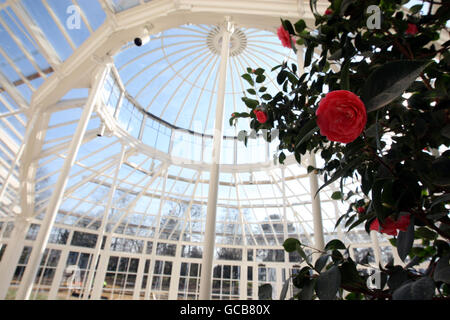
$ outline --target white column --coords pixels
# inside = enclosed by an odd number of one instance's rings
[[[8,187],[16,166],[18,165],[27,144],[33,131],[36,122],[39,117],[39,114],[36,114],[32,115],[30,120],[27,126],[27,128],[23,141],[22,145],[21,145],[11,166],[6,178],[0,191],[0,204],[2,203],[5,192]]]
[[[70,250],[68,246],[66,246],[62,251],[57,266],[56,270],[51,287],[50,291],[49,292],[48,300],[55,300],[57,297],[58,292],[60,287],[66,264],[68,255]]]
[[[171,300],[177,300],[178,296],[178,291],[180,275],[181,263],[181,250],[182,246],[180,242],[176,247],[175,260],[173,261],[172,270],[169,289],[169,294],[168,299]]]
[[[287,212],[287,205],[288,205],[286,196],[285,179],[285,167],[283,164],[281,168],[282,182],[282,188],[283,208],[283,218],[282,216],[283,222],[283,231],[284,239],[285,241],[288,237],[288,233]],[[285,262],[289,262],[289,256],[288,252],[284,251],[285,261]]]
[[[102,252],[96,273],[96,277],[94,280],[93,287],[91,295],[91,300],[100,300],[101,296],[103,290],[104,276],[106,272],[109,261],[110,253],[110,248],[112,239],[112,235],[110,234],[106,236],[104,249]],[[101,243],[104,239],[100,239]]]
[[[213,258],[214,254],[215,238],[216,218],[219,175],[219,167],[222,141],[223,137],[223,129],[224,103],[228,61],[229,57],[229,48],[231,35],[234,31],[233,25],[227,16],[226,24],[222,26],[222,38],[221,59],[219,73],[219,82],[217,98],[215,125],[213,143],[212,160],[208,197],[203,256],[199,300],[209,300],[211,296],[212,270]]]
[[[125,158],[126,149],[125,146],[122,146],[120,157],[118,164],[116,168],[114,179],[111,187],[107,206],[106,206],[104,214],[102,218],[101,224],[99,228],[100,232],[99,232],[95,249],[91,265],[91,269],[88,275],[86,286],[84,293],[83,299],[88,299],[93,283],[95,269],[97,265],[99,258],[101,247],[106,230],[107,223],[114,196],[116,189],[118,176],[124,160]],[[104,274],[97,273],[95,278],[102,280],[103,284]]]
[[[140,300],[140,296],[142,288],[141,289],[142,285],[143,276],[145,268],[146,257],[145,256],[141,256],[139,259],[139,263],[137,273],[134,291],[133,294],[133,300]]]
[[[246,263],[241,265],[240,280],[239,284],[240,294],[240,300],[247,300],[247,287],[248,279],[247,281],[248,273],[248,264]],[[243,261],[247,262],[247,256],[248,255],[244,254]]]
[[[321,210],[320,202],[320,198],[319,193],[315,196],[319,188],[318,183],[318,178],[316,173],[311,172],[309,176],[311,198],[312,204],[312,209],[314,229],[314,248],[321,250],[325,247],[324,241],[323,228]],[[298,72],[300,76],[304,70],[304,63],[303,46],[297,46],[297,56]],[[309,164],[314,167],[316,167],[316,161],[314,153],[310,153],[309,160]],[[320,256],[315,254],[312,256],[314,261],[316,259]]]
[[[27,220],[19,216],[14,222],[14,228],[11,235],[7,242],[7,245],[0,264],[0,301],[5,299],[16,268],[24,247],[25,237],[31,223]],[[5,225],[6,228],[6,222]]]
[[[70,170],[76,159],[77,154],[80,147],[90,119],[100,95],[109,67],[102,65],[95,72],[93,81],[90,93],[67,153],[67,155],[55,186],[54,191],[50,199],[45,216],[43,221],[37,238],[34,244],[29,261],[25,270],[24,275],[17,293],[16,299],[23,300],[28,300],[32,291],[34,279],[39,268],[40,262],[48,241],[50,234],[52,228],[63,197],[65,188],[68,182]]]
[[[311,199],[312,205],[313,223],[314,227],[314,247],[319,250],[323,250],[325,245],[324,243],[324,239],[322,219],[321,210],[320,199],[320,195],[316,194],[319,188],[318,183],[318,179],[317,174],[312,171],[309,176],[310,188]],[[316,167],[315,153],[310,153],[309,164],[314,167]],[[312,256],[314,261],[316,259],[320,256],[315,254]]]

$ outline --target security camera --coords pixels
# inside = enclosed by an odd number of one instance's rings
[[[97,134],[98,137],[103,137],[105,133],[106,129],[106,126],[103,124],[102,124]]]
[[[146,44],[150,41],[150,33],[148,28],[146,27],[145,27],[141,35],[135,38],[134,41],[135,45],[139,47],[140,47]]]

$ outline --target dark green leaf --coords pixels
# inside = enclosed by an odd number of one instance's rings
[[[356,0],[342,0],[340,8],[340,15],[341,17],[344,16],[347,9],[351,4],[356,2]]]
[[[263,75],[265,71],[263,68],[257,68],[254,73],[257,75]]]
[[[335,191],[337,192],[333,192],[332,196],[330,197],[334,200],[338,200],[342,199],[342,193],[339,191]]]
[[[286,79],[288,75],[288,72],[285,70],[281,70],[277,76],[277,82],[279,85],[283,84]]]
[[[433,183],[440,186],[449,186],[450,184],[450,158],[445,156],[441,156],[432,162],[433,178]]]
[[[434,294],[435,289],[435,285],[433,281],[430,277],[422,277],[422,278],[413,282],[409,282],[405,284],[396,290],[394,292],[392,296],[393,300],[431,300]]]
[[[258,75],[255,80],[256,80],[257,83],[263,83],[266,79],[266,77],[262,74],[260,75]]]
[[[424,4],[419,4],[412,6],[409,10],[414,14],[419,12],[422,9],[423,5]]]
[[[301,33],[306,27],[306,24],[304,20],[301,19],[295,23],[294,26],[295,30],[297,33]]]
[[[338,60],[342,58],[342,56],[343,50],[340,48],[338,49],[332,54],[328,57],[328,60],[334,61],[332,60]]]
[[[296,248],[296,250],[305,262],[309,265],[310,263],[308,258],[306,254],[302,248],[300,244],[301,243],[297,243]]]
[[[441,257],[436,265],[436,267],[433,275],[433,279],[437,282],[444,282],[448,284],[450,284],[450,267],[449,260],[450,256],[446,254],[446,256]]]
[[[339,267],[341,272],[342,280],[341,279],[342,284],[353,288],[366,288],[366,283],[364,279],[360,276],[356,267],[356,265],[350,258],[349,260],[345,262]]]
[[[441,135],[449,139],[450,139],[450,124],[446,125],[443,129],[442,127],[441,134]]]
[[[395,290],[400,287],[404,283],[409,280],[408,273],[408,272],[401,267],[400,266],[396,266],[390,275],[388,280],[387,283],[389,287],[391,290]]]
[[[297,245],[301,245],[299,240],[294,238],[289,238],[285,240],[283,244],[284,249],[288,252],[291,252],[296,251]]]
[[[312,300],[314,293],[314,288],[316,283],[316,279],[309,279],[304,282],[306,282],[299,294],[299,300]]]
[[[397,238],[397,250],[398,254],[402,261],[406,261],[405,260],[409,253],[413,245],[414,239],[414,217],[411,217],[411,221],[409,226],[407,230],[405,231],[400,231]]]
[[[260,286],[258,290],[258,294],[259,300],[271,300],[272,298],[272,286],[269,284],[264,284]]]
[[[331,250],[346,249],[344,243],[337,239],[333,239],[326,244],[325,249],[326,250]]]
[[[319,127],[314,123],[313,122],[314,126],[311,130],[307,132],[303,135],[304,128],[301,129],[298,135],[302,137],[298,143],[297,142],[296,148],[299,146],[312,136],[313,134],[319,130]],[[310,123],[314,121],[310,121],[305,127],[309,127],[309,124],[313,125]]]
[[[256,100],[245,97],[240,98],[243,100],[247,107],[248,107],[252,109],[256,108],[259,104],[260,103]]]
[[[342,177],[346,174],[349,173],[347,172],[355,167],[353,166],[361,161],[359,160],[361,159],[357,158],[355,159],[354,159],[349,163],[342,168],[337,170],[336,171],[330,179],[320,187],[315,196],[316,196],[318,192],[333,182]]]
[[[285,20],[281,19],[282,24],[285,30],[286,30],[290,33],[288,34],[295,34],[294,28],[289,20]]]
[[[286,158],[286,154],[285,156],[284,152],[281,152],[279,156],[279,161],[282,165],[283,164]]]
[[[310,6],[311,10],[313,13],[314,14],[318,14],[317,9],[317,0],[310,0]]]
[[[269,94],[265,94],[260,97],[264,100],[271,100],[272,98],[273,97]]]
[[[437,233],[425,227],[420,227],[415,231],[415,235],[418,237],[429,240],[434,240],[438,237]]]
[[[290,277],[287,279],[286,279],[283,286],[280,294],[280,299],[278,300],[285,300],[287,292],[288,291],[291,279]]]
[[[325,267],[330,256],[329,254],[325,254],[321,256],[316,260],[314,268],[316,271],[320,273],[324,267]]]
[[[450,193],[445,193],[447,194],[444,194],[436,198],[432,203],[430,208],[431,208],[438,204],[442,202],[450,202]]]
[[[254,86],[254,82],[250,74],[246,74],[242,75],[242,78],[246,80],[251,86]]]
[[[362,93],[362,99],[366,106],[367,112],[370,112],[381,108],[385,106],[401,95],[418,77],[423,70],[427,67],[430,61],[401,60],[399,61],[392,61],[384,64],[373,72],[370,75],[365,83]]]
[[[311,63],[312,57],[314,53],[314,46],[308,46],[308,47],[305,54],[304,62],[304,66],[305,68],[308,67]]]
[[[342,67],[341,72],[341,76],[340,80],[341,86],[341,90],[350,90],[349,74],[349,70],[350,60],[348,60]]]

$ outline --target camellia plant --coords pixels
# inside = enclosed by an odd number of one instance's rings
[[[250,118],[250,130],[255,131],[267,130],[266,138],[270,143],[276,130],[280,142],[277,160],[283,164],[287,152],[294,154],[298,163],[309,152],[319,154],[324,160],[324,167],[308,167],[308,172],[322,175],[325,181],[320,190],[334,182],[340,182],[340,191],[334,192],[331,198],[350,202],[349,210],[339,218],[336,225],[345,225],[347,232],[362,224],[368,233],[372,230],[388,235],[405,265],[394,265],[393,261],[374,269],[379,280],[377,286],[368,286],[367,276],[359,272],[358,263],[350,258],[349,249],[338,239],[331,240],[323,250],[309,249],[318,256],[314,261],[306,254],[305,245],[296,239],[285,239],[284,250],[298,252],[307,264],[292,279],[293,284],[299,291],[294,297],[300,299],[433,299],[450,299],[450,222],[449,215],[450,193],[450,113],[450,59],[447,23],[450,18],[450,3],[445,1],[425,1],[408,9],[403,6],[408,1],[394,0],[332,0],[326,12],[317,12],[316,1],[310,0],[310,6],[315,18],[315,26],[308,27],[303,19],[293,23],[283,19],[277,33],[283,45],[303,54],[303,69],[299,71],[296,64],[282,63],[272,69],[282,90],[272,95],[264,85],[266,70],[252,66],[242,76],[250,86],[243,100],[250,112],[234,113],[230,119],[231,126],[241,118]],[[375,27],[367,21],[376,18],[368,8],[379,8],[379,26]],[[345,194],[343,186],[347,179],[357,183],[357,188]],[[425,271],[416,270],[419,264],[428,266]],[[261,287],[262,298],[266,291]]]

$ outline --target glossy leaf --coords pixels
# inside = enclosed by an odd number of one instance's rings
[[[321,273],[317,279],[316,288],[316,293],[320,300],[335,300],[339,288],[341,283],[341,275],[338,266],[334,266],[326,271]]]
[[[337,239],[335,239],[328,242],[325,247],[325,250],[331,250],[346,249],[346,248],[343,242]]]
[[[430,277],[423,277],[418,280],[411,282],[405,284],[393,292],[393,300],[431,300],[433,296],[435,289],[435,285],[433,281]]]
[[[397,250],[398,254],[402,261],[406,261],[405,260],[409,253],[413,245],[414,239],[414,217],[411,217],[410,224],[407,230],[405,231],[399,231],[399,233],[397,239]]]
[[[436,265],[433,276],[434,281],[440,282],[438,281],[444,282],[448,284],[450,284],[450,267],[449,260],[450,256],[446,254],[446,256],[441,257]]]
[[[403,94],[404,91],[417,79],[420,74],[427,66],[431,62],[427,61],[401,60],[386,63],[375,70],[368,78],[362,90],[362,99],[366,107],[368,113],[379,109],[385,106]]]
[[[272,286],[269,284],[262,284],[258,289],[258,296],[259,300],[271,300],[272,298]]]

